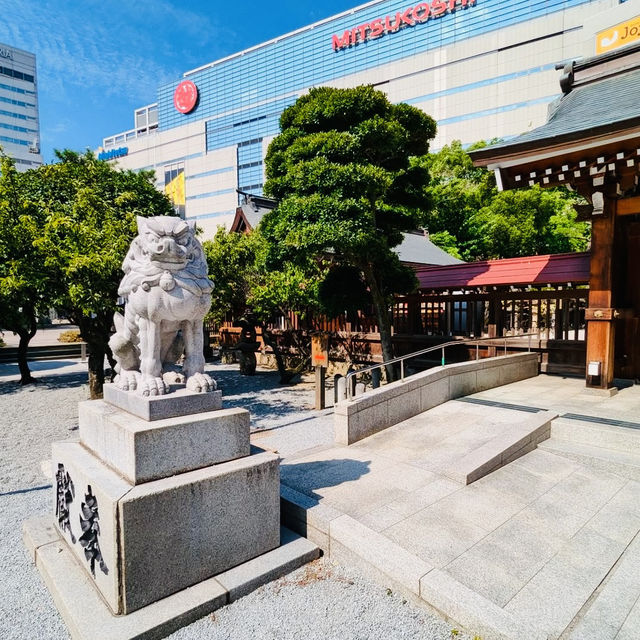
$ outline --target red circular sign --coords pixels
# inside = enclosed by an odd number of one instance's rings
[[[189,80],[185,80],[180,83],[175,90],[173,100],[175,108],[180,112],[184,114],[190,113],[195,108],[198,98],[198,90],[195,84]]]

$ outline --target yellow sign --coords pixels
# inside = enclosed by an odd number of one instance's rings
[[[172,181],[165,185],[165,193],[173,203],[175,205],[185,205],[186,201],[185,194],[185,177],[184,172],[180,172]]]
[[[640,15],[627,21],[600,32],[596,36],[596,54],[599,54],[622,47],[629,44],[640,40]]]

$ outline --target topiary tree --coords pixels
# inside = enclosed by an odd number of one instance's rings
[[[376,311],[384,360],[393,358],[389,308],[394,293],[408,293],[418,285],[413,272],[402,264],[392,249],[402,242],[402,233],[422,227],[432,202],[426,189],[429,178],[425,165],[417,159],[427,153],[436,129],[434,120],[418,109],[405,104],[392,105],[383,93],[367,85],[351,89],[315,88],[282,113],[280,120],[281,133],[270,144],[266,158],[266,193],[280,201],[275,209],[264,216],[259,227],[267,245],[266,270],[288,272],[315,270],[322,263],[326,275],[332,267],[348,265],[354,269],[360,284],[366,285]],[[356,280],[353,291],[362,289]]]

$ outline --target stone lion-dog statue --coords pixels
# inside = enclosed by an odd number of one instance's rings
[[[108,342],[117,362],[115,383],[121,390],[134,391],[144,396],[158,396],[168,392],[167,381],[186,382],[186,388],[195,392],[208,392],[216,389],[216,382],[204,372],[203,337],[203,319],[210,307],[213,284],[207,276],[207,265],[202,247],[195,235],[195,223],[171,216],[137,218],[138,234],[133,241],[122,265],[125,274],[117,292],[125,301],[124,315],[117,312],[114,316],[115,333]],[[181,373],[177,372],[175,364],[184,351],[185,357]]]

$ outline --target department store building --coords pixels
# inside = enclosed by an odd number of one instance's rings
[[[640,8],[635,0],[431,0],[419,3],[408,0],[376,0],[227,57],[201,66],[158,88],[157,102],[135,110],[133,129],[105,137],[98,154],[130,169],[155,169],[159,188],[168,192],[179,214],[196,221],[210,238],[218,225],[231,226],[241,191],[260,196],[264,181],[263,159],[270,141],[279,131],[279,116],[285,108],[314,86],[352,87],[368,83],[385,92],[393,103],[406,102],[422,109],[438,121],[438,132],[431,149],[436,150],[458,138],[465,146],[480,140],[509,139],[545,123],[549,104],[559,96],[557,66],[640,40]]]

